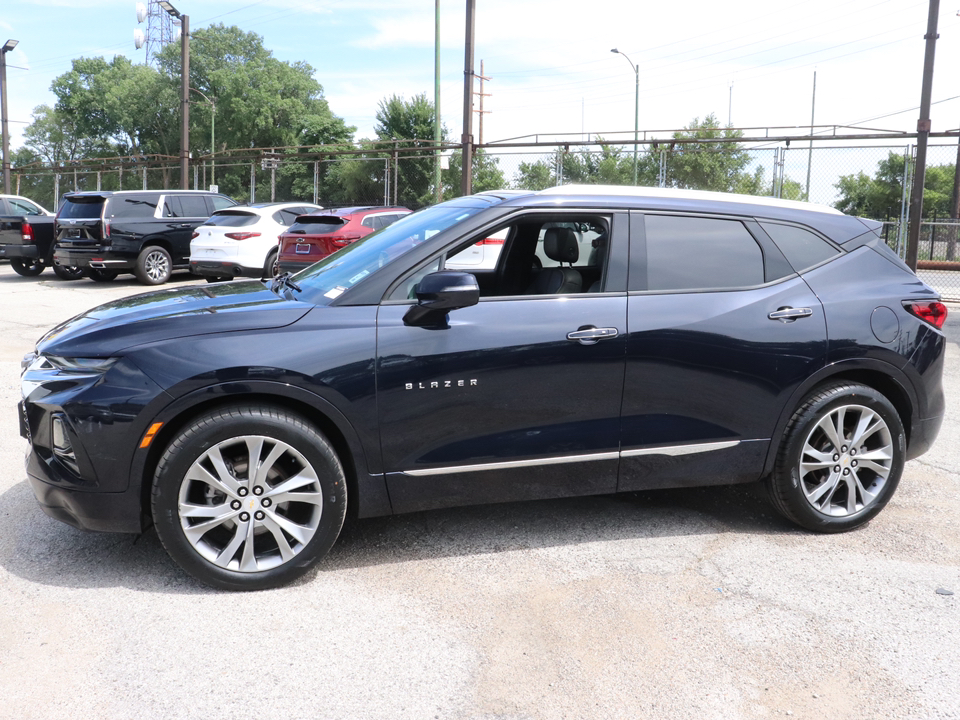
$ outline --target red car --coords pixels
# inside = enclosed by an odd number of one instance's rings
[[[412,211],[404,207],[347,207],[299,216],[294,224],[279,236],[279,254],[278,259],[280,272],[296,272],[322,259],[345,246],[396,221]]]

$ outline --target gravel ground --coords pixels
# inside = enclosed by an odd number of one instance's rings
[[[16,415],[20,359],[48,327],[95,304],[144,290],[130,278],[102,284],[17,277],[5,264],[0,267],[0,562],[0,713],[2,718],[409,718],[805,718],[960,718],[960,328],[960,306],[952,306],[947,363],[948,415],[934,450],[907,466],[899,491],[884,513],[862,530],[832,537],[807,534],[778,519],[754,487],[669,491],[467,508],[349,522],[330,556],[300,582],[276,591],[235,595],[213,591],[189,579],[167,558],[154,532],[140,537],[83,533],[48,518],[39,509],[26,482]],[[195,284],[184,275],[173,285]]]

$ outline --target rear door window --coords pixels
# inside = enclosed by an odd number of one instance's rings
[[[765,282],[763,253],[760,246],[743,224],[737,220],[683,216],[644,215],[646,243],[646,268],[640,257],[633,263],[633,255],[642,256],[642,253],[632,253],[630,289],[656,291],[688,291],[734,289],[760,285]]]
[[[188,218],[203,218],[208,217],[208,212],[204,196],[192,195],[180,195],[179,198],[183,215],[182,216]]]
[[[118,195],[110,198],[107,204],[107,217],[120,219],[129,218],[141,218],[154,217],[159,199],[157,195]]]
[[[180,199],[176,196],[168,195],[164,197],[164,200],[162,216],[166,218],[169,217],[182,217],[183,213],[181,208]]]
[[[224,209],[234,206],[236,204],[230,199],[226,197],[218,195],[206,196],[206,200],[210,203],[212,203],[213,211]]]

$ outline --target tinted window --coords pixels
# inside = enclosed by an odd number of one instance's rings
[[[741,222],[721,219],[669,216],[647,215],[645,221],[647,258],[646,278],[635,278],[636,272],[631,271],[631,289],[643,289],[660,291],[675,290],[710,290],[753,286],[764,283],[763,255],[760,247]]]
[[[279,210],[272,215],[272,218],[276,223],[287,226],[291,225],[301,213],[301,208],[290,208]]]
[[[83,219],[92,219],[100,217],[104,201],[103,197],[83,198],[71,198],[67,197],[61,208],[58,215],[62,218]]]
[[[287,232],[293,234],[309,234],[313,235],[334,233],[340,229],[347,221],[336,216],[309,216],[302,217],[289,228]]]
[[[181,217],[183,213],[182,212],[179,198],[175,196],[168,196],[170,195],[164,197],[164,203],[162,217]]]
[[[818,264],[840,253],[839,251],[813,232],[798,227],[773,223],[761,222],[761,226],[774,241],[784,254],[795,271],[799,272]]]
[[[237,211],[220,211],[209,218],[203,225],[208,226],[239,227],[253,224],[259,219],[258,215],[252,213]]]
[[[380,220],[375,216],[368,216],[362,219],[361,224],[366,227],[376,229],[380,228],[382,226],[378,220]]]
[[[212,201],[214,209],[218,210],[231,207],[236,204],[230,199],[222,196],[217,195],[215,196],[207,196],[207,199]]]
[[[32,215],[41,215],[42,213],[40,209],[35,205],[27,201],[15,198],[8,198],[7,201],[9,207],[9,211],[13,214]]]
[[[134,195],[132,196],[114,196],[109,199],[107,205],[107,217],[114,218],[154,217],[157,205],[159,199],[157,195]]]
[[[191,195],[181,195],[179,198],[182,210],[183,217],[208,217],[208,212],[205,200],[203,196]]]

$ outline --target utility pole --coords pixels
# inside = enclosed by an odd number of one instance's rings
[[[472,102],[474,70],[475,0],[466,0],[466,20],[464,76],[463,111],[463,131],[461,139],[462,147],[462,164],[461,195],[472,195],[473,136],[472,131]]]
[[[435,97],[434,120],[434,143],[435,147],[434,154],[435,158],[434,171],[435,201],[440,202],[442,198],[441,175],[441,152],[440,148],[441,140],[440,90],[440,0],[435,0]]]
[[[10,39],[0,49],[0,114],[2,114],[2,170],[4,190],[4,194],[10,194],[10,174],[9,141],[7,106],[6,54],[14,49],[19,41]]]
[[[189,60],[189,16],[181,15],[181,28],[182,32],[181,39],[182,105],[181,116],[182,123],[181,132],[181,163],[181,189],[189,189]]]
[[[493,111],[483,110],[483,98],[492,95],[489,93],[484,93],[484,81],[490,81],[492,78],[484,76],[484,61],[481,59],[481,74],[477,76],[480,81],[480,88],[479,92],[474,92],[474,94],[479,96],[479,109],[473,111],[478,113],[478,144],[483,146],[483,118],[484,114],[488,114]]]
[[[809,142],[808,157],[808,164],[806,182],[805,198],[808,203],[810,200],[810,189],[812,158],[812,145],[813,143],[812,136],[814,132],[815,114],[816,79],[816,69],[813,75],[813,90],[811,110],[811,117],[810,132],[811,138]]]
[[[917,267],[918,250],[922,209],[928,136],[931,128],[930,111],[936,39],[938,38],[937,29],[939,6],[939,0],[930,0],[929,4],[927,32],[924,37],[926,42],[922,82],[920,115],[917,126],[918,133],[916,162],[910,206],[909,232],[905,262],[914,272]]]

